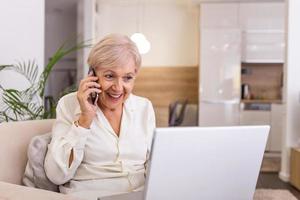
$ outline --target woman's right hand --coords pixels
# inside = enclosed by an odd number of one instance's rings
[[[78,90],[77,94],[77,98],[79,102],[81,111],[81,114],[78,121],[79,125],[85,128],[90,128],[90,126],[92,122],[94,117],[96,116],[97,104],[93,105],[90,98],[90,94],[94,92],[99,93],[97,94],[101,93],[100,86],[101,85],[97,82],[98,78],[97,76],[89,76],[81,80]],[[95,102],[99,101],[98,100],[97,98]]]

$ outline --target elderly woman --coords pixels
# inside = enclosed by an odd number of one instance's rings
[[[131,94],[134,86],[134,82],[141,64],[141,57],[135,44],[126,36],[114,34],[107,36],[95,45],[89,54],[88,63],[94,71],[95,75],[91,73],[81,81],[77,92],[69,94],[61,98],[57,106],[57,118],[52,130],[52,138],[45,160],[45,170],[48,177],[52,182],[60,185],[60,191],[83,197],[97,197],[142,190],[145,179],[145,170],[155,125],[155,117],[151,102],[145,98],[139,97]],[[96,93],[98,94],[94,103],[91,95]]]

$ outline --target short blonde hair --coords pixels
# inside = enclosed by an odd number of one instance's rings
[[[90,67],[96,68],[99,67],[112,67],[121,66],[128,63],[129,59],[133,59],[137,71],[141,65],[141,56],[135,43],[128,37],[124,35],[116,34],[110,34],[105,37],[101,40],[92,48],[87,61]]]

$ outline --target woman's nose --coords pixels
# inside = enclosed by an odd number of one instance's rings
[[[113,85],[115,90],[117,90],[117,91],[122,89],[123,88],[123,84],[122,79],[117,79],[114,81],[114,85]]]

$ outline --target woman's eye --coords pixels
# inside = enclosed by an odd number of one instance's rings
[[[128,81],[127,82],[133,79],[133,77],[131,76],[126,76],[125,78],[124,76],[124,81]]]
[[[108,74],[104,76],[106,79],[112,79],[113,77],[113,75],[109,74]]]

